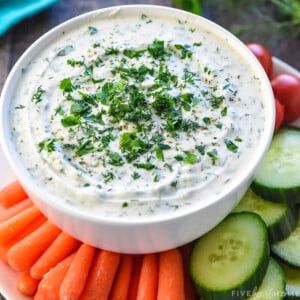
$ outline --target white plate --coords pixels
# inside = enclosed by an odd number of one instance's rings
[[[23,296],[19,294],[15,287],[17,276],[18,278],[18,273],[13,271],[6,265],[0,260],[0,290],[1,294],[7,298],[7,300],[28,300],[33,298]],[[2,150],[0,146],[0,169],[4,175],[0,176],[0,188],[1,188],[16,178],[14,175],[5,159],[5,158]],[[274,57],[273,59],[274,63],[274,75],[282,73],[288,73],[293,74],[300,77],[300,72],[284,62]],[[300,117],[298,120],[292,123],[293,126],[300,128]]]

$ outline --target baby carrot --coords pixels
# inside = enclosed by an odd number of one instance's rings
[[[100,250],[95,256],[93,264],[91,267],[83,293],[80,298],[82,300],[104,300],[108,299],[109,295],[120,260],[120,254],[104,250]]]
[[[23,239],[34,231],[38,228],[47,220],[45,216],[44,215],[40,215],[32,222],[27,226],[20,232],[6,243],[4,245],[0,245],[0,259],[7,263],[7,259],[6,255],[8,250],[14,245],[18,242]]]
[[[28,199],[26,199],[14,205],[3,211],[0,215],[0,223],[1,223],[6,220],[12,217],[20,212],[33,205],[32,201]]]
[[[159,266],[158,287],[158,291],[157,300],[185,300],[184,283],[184,276],[183,263],[181,255],[179,249],[172,249],[159,253]]]
[[[129,300],[136,299],[140,276],[141,269],[143,256],[142,255],[138,255],[133,257],[133,263],[131,279],[130,281],[128,295],[127,300]]]
[[[79,299],[80,295],[81,295],[83,290],[86,283],[87,278],[96,250],[94,247],[83,243],[76,252],[75,256],[62,282],[59,293],[59,300],[75,300]]]
[[[185,245],[184,245],[179,248],[182,256],[183,261],[184,273],[184,285],[185,295],[186,299],[191,300],[196,300],[197,298],[196,290],[195,289],[192,283],[189,273],[189,258],[193,247],[193,243],[189,243]]]
[[[28,270],[43,252],[48,248],[58,235],[61,232],[60,229],[47,220],[45,223],[36,230],[10,248],[7,253],[7,260],[10,267],[17,271],[24,271]]]
[[[21,212],[1,223],[0,224],[0,245],[2,245],[9,241],[12,238],[17,234],[37,217],[41,214],[37,207],[33,206],[31,206]]]
[[[79,247],[80,243],[79,241],[68,234],[62,231],[56,238],[53,242],[37,260],[32,266],[30,270],[30,274],[33,278],[40,279],[53,267],[59,262],[61,261]]]
[[[34,297],[34,300],[58,300],[59,298],[59,292],[61,285],[61,283],[69,269],[72,262],[75,256],[75,252],[60,262],[47,273],[40,282],[36,293]]]
[[[128,294],[131,275],[132,269],[133,259],[132,255],[123,255],[113,284],[112,288],[110,293],[109,300],[127,300],[127,296]]]
[[[158,273],[158,258],[157,254],[145,254],[143,258],[138,288],[137,295],[137,300],[156,300],[157,298]]]
[[[38,285],[40,281],[31,277],[28,271],[26,271],[20,275],[17,279],[16,286],[18,291],[22,294],[26,296],[32,296],[36,293]]]
[[[15,204],[20,202],[28,197],[26,193],[19,182],[18,180],[12,182],[0,190],[0,204],[6,208],[13,206]]]

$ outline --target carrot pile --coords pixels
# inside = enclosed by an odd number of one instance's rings
[[[32,203],[18,181],[14,181],[0,191],[0,205],[4,208],[0,213],[0,259],[19,274],[16,284],[16,288],[21,294],[31,297],[35,300],[59,299],[64,300],[91,300],[95,299],[108,300],[192,300],[197,298],[190,280],[188,272],[188,260],[192,245],[186,245],[182,247],[158,253],[139,255],[122,254],[96,248],[79,241],[61,230],[49,221]]]

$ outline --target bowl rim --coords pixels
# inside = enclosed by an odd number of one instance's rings
[[[130,218],[113,218],[105,216],[100,218],[99,216],[91,215],[87,212],[83,212],[64,203],[65,202],[54,201],[55,197],[49,194],[45,198],[43,192],[43,188],[32,184],[29,174],[22,172],[25,170],[20,161],[15,153],[11,151],[12,144],[9,140],[8,127],[8,117],[6,112],[9,106],[8,100],[10,92],[17,83],[13,83],[15,77],[19,77],[23,66],[27,65],[37,54],[39,48],[43,49],[48,45],[52,43],[64,32],[71,30],[77,25],[86,23],[94,18],[103,16],[117,11],[123,13],[127,11],[141,13],[145,10],[151,16],[157,14],[161,16],[171,13],[183,19],[192,22],[197,22],[206,28],[212,29],[218,36],[222,36],[227,39],[238,48],[244,58],[246,57],[249,63],[253,64],[253,70],[258,71],[258,76],[263,83],[266,96],[267,94],[270,99],[273,95],[269,80],[262,67],[248,48],[236,37],[219,25],[203,17],[175,8],[157,5],[132,4],[128,5],[118,5],[94,10],[77,16],[65,21],[51,29],[40,37],[24,52],[15,64],[8,76],[3,88],[0,99],[0,142],[6,157],[17,177],[24,186],[25,190],[34,190],[35,194],[42,198],[44,197],[43,201],[48,205],[62,212],[90,222],[114,225],[125,224],[128,226],[133,226],[143,224],[159,223],[169,222],[175,219],[186,217],[200,210],[198,205],[192,205],[193,209],[180,209],[180,212],[169,213],[160,215],[155,215],[145,218],[134,217]],[[271,141],[274,126],[275,116],[275,105],[267,104],[270,106],[268,128],[265,128],[263,136],[260,141],[262,148],[259,155],[251,158],[251,166],[247,172],[243,172],[235,186],[239,186],[244,182],[250,180],[253,172],[257,168]],[[221,201],[228,192],[232,193],[235,188],[231,188],[230,190],[226,189],[226,193],[223,192],[213,201],[201,206],[201,210],[208,206]]]

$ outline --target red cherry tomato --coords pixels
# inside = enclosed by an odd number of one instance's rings
[[[249,48],[249,49],[256,57],[264,69],[268,77],[271,78],[273,66],[272,56],[268,49],[261,45],[256,43],[249,43],[245,45]]]
[[[279,101],[279,100],[275,98],[275,108],[276,114],[275,127],[275,131],[278,130],[278,129],[281,125],[283,121],[284,117],[284,107]]]
[[[271,84],[273,89],[274,95],[285,107],[283,124],[286,124],[296,120],[296,119],[300,118],[300,79],[292,75],[288,74],[281,74],[276,76],[271,80]]]

